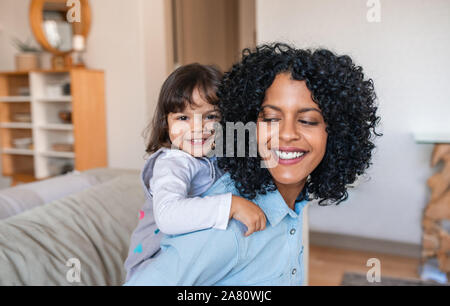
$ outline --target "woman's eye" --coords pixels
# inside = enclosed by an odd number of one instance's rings
[[[313,126],[320,124],[318,122],[314,122],[302,120],[299,120],[300,123]]]
[[[184,121],[188,120],[188,117],[186,116],[180,116],[176,119],[179,120]]]

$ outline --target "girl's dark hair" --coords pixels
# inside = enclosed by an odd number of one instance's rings
[[[314,100],[321,109],[327,128],[328,136],[326,152],[322,161],[311,174],[310,178],[306,183],[303,195],[308,194],[308,200],[319,199],[321,205],[334,203],[338,204],[348,198],[347,187],[371,165],[372,150],[376,147],[372,141],[375,136],[382,136],[374,130],[380,119],[376,114],[377,108],[375,104],[376,97],[372,79],[365,79],[362,67],[355,65],[350,57],[346,55],[339,56],[325,49],[309,50],[296,49],[286,44],[277,43],[268,45],[262,45],[253,50],[245,49],[242,54],[242,60],[226,73],[218,92],[219,108],[222,113],[222,126],[227,122],[256,122],[267,90],[279,73],[289,72],[294,80],[305,80]],[[261,157],[218,157],[219,166],[230,174],[239,192],[249,199],[276,189],[269,171],[261,166]],[[236,148],[237,139],[234,135],[234,148]]]
[[[155,152],[162,147],[170,147],[170,143],[167,118],[169,113],[182,112],[186,106],[195,104],[193,97],[193,91],[197,88],[202,98],[209,103],[217,106],[218,100],[216,93],[223,76],[221,71],[214,66],[193,63],[188,65],[182,66],[172,72],[162,86],[153,119],[144,133],[145,139],[150,134],[146,149],[146,153],[150,154]]]

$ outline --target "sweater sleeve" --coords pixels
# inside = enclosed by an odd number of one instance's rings
[[[153,175],[150,181],[150,186],[153,196],[153,208],[156,222],[160,230],[164,233],[174,235],[186,233],[209,228],[226,229],[228,223],[232,197],[231,193],[202,197],[188,197],[192,181],[203,165],[191,160],[183,154],[178,154],[161,157],[156,160],[153,171]]]

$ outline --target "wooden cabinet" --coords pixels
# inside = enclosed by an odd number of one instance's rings
[[[423,248],[423,262],[430,258],[436,257],[438,261],[440,270],[447,273],[450,278],[450,143],[436,143],[433,152],[431,165],[434,167],[442,162],[443,166],[441,170],[428,179],[427,183],[431,190],[431,198],[425,209],[422,223],[423,227],[423,236],[422,240]]]
[[[68,70],[19,72],[10,72],[0,73],[0,148],[3,176],[13,176],[13,184],[18,181],[25,182],[42,179],[58,175],[73,169],[81,171],[93,168],[107,166],[106,127],[104,93],[104,73],[100,71],[77,68]]]

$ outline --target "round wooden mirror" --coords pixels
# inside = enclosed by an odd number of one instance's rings
[[[29,14],[32,31],[39,44],[46,50],[57,56],[66,56],[73,51],[73,36],[82,36],[86,39],[90,29],[91,19],[91,13],[88,0],[32,0]]]

